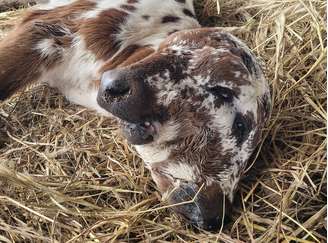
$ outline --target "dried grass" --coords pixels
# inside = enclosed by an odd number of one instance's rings
[[[196,232],[177,219],[160,201],[155,186],[143,164],[134,151],[116,132],[115,123],[82,108],[70,104],[61,96],[46,87],[38,86],[22,93],[0,105],[0,242],[126,242],[130,241],[161,242],[173,241],[182,242],[326,242],[326,171],[326,2],[322,0],[221,0],[218,9],[215,1],[197,0],[196,5],[202,22],[211,25],[234,27],[237,35],[246,41],[265,62],[273,96],[273,110],[271,120],[266,131],[266,138],[261,147],[254,165],[243,182],[236,201],[240,204],[234,211],[232,221],[226,225],[222,233],[215,234],[200,230]],[[5,30],[20,12],[0,13],[0,29]],[[216,16],[219,9],[220,15]]]

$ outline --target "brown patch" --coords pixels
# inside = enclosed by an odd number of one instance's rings
[[[174,0],[177,2],[182,3],[186,3],[186,1],[184,0]]]
[[[234,86],[251,85],[251,83],[249,79],[248,78],[249,74],[240,61],[240,59],[235,57],[232,55],[228,54],[227,56],[221,57],[215,66],[215,70],[212,70],[212,78],[215,80],[226,80],[227,82],[231,82]],[[239,75],[236,74],[239,73]]]
[[[205,77],[209,76],[210,78],[209,84],[212,86],[220,85],[220,81],[226,81],[231,83],[233,91],[237,95],[241,94],[239,86],[244,85],[250,85],[249,74],[243,63],[239,57],[229,52],[229,45],[225,46],[226,43],[219,43],[210,38],[210,31],[197,30],[195,31],[187,31],[189,32],[182,31],[167,38],[168,40],[161,45],[161,48],[169,47],[182,39],[187,43],[193,41],[189,44],[191,48],[198,48],[193,57],[193,61],[195,64],[192,71],[192,76],[196,76],[201,75]],[[217,52],[217,48],[222,48],[228,51],[223,53]]]
[[[180,19],[179,17],[171,15],[166,15],[168,16],[164,16],[162,19],[162,23],[174,23],[179,21]]]
[[[236,43],[233,42],[228,35],[228,34],[222,31],[218,28],[208,28],[205,27],[201,28],[196,28],[196,29],[180,31],[179,33],[167,39],[161,44],[161,48],[174,44],[178,44],[182,39],[187,43],[189,42],[194,49],[200,49],[206,46],[215,48],[216,49],[223,48],[233,52],[232,50],[235,48],[239,49]]]
[[[153,48],[145,46],[145,47],[140,48],[137,50],[131,55],[120,65],[118,66],[121,67],[128,66],[137,62],[145,58],[155,52],[155,50]]]
[[[70,37],[65,35],[58,26],[41,22],[36,22],[34,23],[30,23],[20,26],[9,34],[5,39],[0,42],[0,100],[4,100],[10,96],[15,92],[33,81],[37,81],[41,74],[42,70],[52,68],[62,57],[62,47],[71,42]],[[35,50],[36,45],[41,41],[47,39],[52,41],[53,47],[52,45],[53,52],[51,56],[44,56],[37,50]]]
[[[249,72],[244,66],[239,57],[236,56],[228,52],[220,54],[215,53],[215,49],[210,47],[205,47],[205,48],[198,50],[194,61],[196,64],[193,70],[193,75],[197,75],[210,76],[209,84],[213,86],[219,85],[221,81],[229,82],[233,87],[232,88],[236,95],[240,95],[240,85],[252,85],[249,79]]]
[[[134,4],[139,2],[139,0],[128,0],[127,3],[130,4]]]
[[[156,51],[152,48],[147,46],[140,47],[142,46],[134,45],[132,45],[127,47],[119,53],[113,58],[106,62],[101,69],[100,72],[104,72],[108,70],[114,69],[114,68],[127,66],[137,62],[143,59]]]
[[[121,8],[128,11],[132,12],[136,10],[136,7],[132,5],[122,4],[124,5],[120,5],[120,9]]]
[[[87,48],[93,52],[96,56],[96,57],[101,59],[106,60],[112,56],[116,53],[120,46],[120,41],[116,39],[116,34],[119,34],[121,24],[124,23],[128,15],[127,13],[116,9],[109,9],[100,13],[98,17],[92,19],[88,19],[83,22],[80,27],[79,32],[84,38],[86,43]]]
[[[240,48],[232,48],[231,51],[234,54],[240,57],[243,63],[249,72],[250,74],[254,74],[257,78],[259,74],[258,75],[257,70],[254,58],[244,50]]]
[[[52,24],[60,24],[64,25],[68,28],[74,33],[77,29],[76,25],[80,22],[75,20],[84,13],[90,10],[96,6],[95,2],[87,0],[79,0],[65,6],[61,6],[50,10],[35,10],[28,12],[22,20],[22,24],[32,21],[43,21]]]

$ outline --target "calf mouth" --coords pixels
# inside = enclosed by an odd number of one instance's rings
[[[156,119],[154,115],[144,114],[145,109],[141,109],[137,107],[137,102],[130,102],[129,98],[130,95],[128,94],[120,96],[113,96],[113,95],[109,97],[105,94],[99,92],[97,100],[98,104],[104,109],[109,112],[118,120],[120,129],[122,134],[129,143],[133,145],[143,145],[151,143],[155,140],[158,134],[160,127],[160,122]]]
[[[135,145],[143,145],[151,143],[154,141],[158,133],[158,122],[148,121],[136,123],[133,123],[122,120],[120,120],[119,125],[120,123],[120,127],[122,134],[129,143]]]
[[[160,127],[160,123],[154,119],[144,118],[134,119],[132,112],[130,114],[129,110],[133,110],[134,113],[136,109],[132,106],[125,104],[121,101],[122,97],[119,97],[120,101],[116,99],[109,103],[107,99],[105,103],[102,98],[98,98],[98,104],[107,111],[111,113],[118,121],[120,130],[123,136],[130,144],[135,145],[143,145],[148,144],[153,142],[157,136]]]

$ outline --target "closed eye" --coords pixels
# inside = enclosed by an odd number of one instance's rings
[[[223,102],[230,103],[234,100],[233,99],[236,95],[233,90],[230,89],[225,87],[219,86],[216,86],[212,87],[206,87],[206,90],[217,98],[223,101]]]
[[[249,134],[252,127],[252,125],[250,119],[247,119],[247,116],[242,115],[241,113],[237,113],[232,127],[232,135],[236,138],[237,144],[237,146],[241,146],[241,145],[247,138]]]

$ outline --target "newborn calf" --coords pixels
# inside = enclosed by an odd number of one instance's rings
[[[195,16],[192,0],[61,0],[57,0],[28,12],[17,27],[0,43],[0,99],[4,100],[17,91],[32,82],[40,81],[58,89],[72,102],[96,110],[103,115],[115,117],[119,122],[124,136],[136,149],[146,164],[161,193],[166,196],[171,204],[180,204],[173,209],[191,223],[200,227],[212,230],[220,226],[224,212],[228,209],[248,160],[254,149],[261,140],[261,130],[269,114],[270,96],[267,82],[256,58],[245,44],[235,37],[219,28],[201,28]],[[181,204],[180,203],[194,199],[193,203]]]

